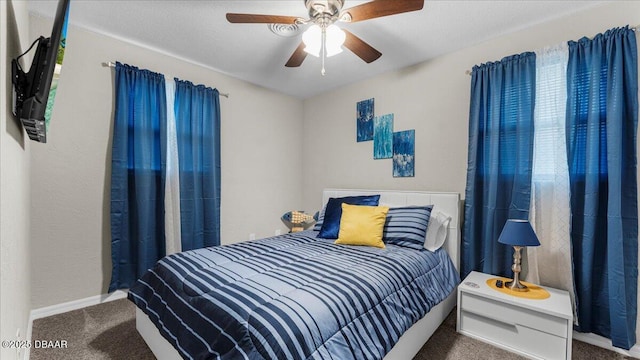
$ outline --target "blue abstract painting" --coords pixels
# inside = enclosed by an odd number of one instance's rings
[[[387,114],[378,117],[374,117],[373,125],[374,125],[373,145],[374,159],[388,159],[393,157],[393,126],[394,114]]]
[[[393,177],[414,177],[415,151],[415,130],[407,130],[393,133]]]
[[[374,111],[374,98],[365,100],[357,102],[357,142],[368,141],[373,140],[373,135],[374,131],[373,127]]]

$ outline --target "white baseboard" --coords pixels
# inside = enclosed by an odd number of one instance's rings
[[[127,297],[127,290],[118,290],[110,294],[105,294],[93,296],[86,298],[63,303],[49,306],[32,310],[31,313],[31,319],[33,320],[63,313],[111,301],[122,299]]]
[[[628,356],[636,358],[640,358],[640,346],[637,342],[630,350],[626,350],[619,348],[613,346],[611,340],[602,336],[591,333],[582,333],[575,331],[573,333],[573,339],[587,343],[596,346],[618,353]]]
[[[32,326],[34,320],[67,312],[112,301],[126,298],[129,290],[117,290],[112,293],[93,296],[82,299],[72,301],[31,310],[27,328],[26,340],[32,343]],[[30,348],[27,348],[24,354],[24,359],[28,360],[30,356]]]

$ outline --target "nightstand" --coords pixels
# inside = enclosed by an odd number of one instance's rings
[[[472,271],[461,283],[458,288],[457,307],[457,332],[469,336],[520,355],[535,359],[571,359],[571,354],[573,323],[573,315],[570,298],[568,292],[547,287],[543,287],[551,294],[549,298],[542,300],[528,299],[505,294],[489,287],[486,282],[496,276]]]

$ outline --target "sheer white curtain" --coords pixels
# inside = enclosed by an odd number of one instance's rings
[[[166,85],[167,123],[166,172],[165,197],[165,224],[166,254],[168,255],[173,253],[180,252],[182,247],[181,242],[180,203],[180,193],[179,166],[176,128],[174,104],[175,94],[175,80],[171,77],[167,76]]]
[[[530,213],[530,221],[542,246],[527,248],[528,275],[527,281],[570,291],[575,315],[575,303],[572,254],[570,239],[570,193],[566,146],[565,126],[567,93],[566,78],[568,55],[568,44],[564,43],[551,47],[545,48],[536,52],[536,100],[534,112],[534,148]]]

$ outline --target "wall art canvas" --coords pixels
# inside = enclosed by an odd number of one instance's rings
[[[415,130],[407,130],[393,133],[393,177],[414,177],[415,151]]]
[[[394,114],[387,114],[381,116],[375,117],[373,122],[374,128],[373,143],[374,159],[388,159],[393,157],[393,126]]]
[[[374,111],[374,98],[365,100],[357,102],[357,142],[368,141],[373,140],[373,135],[374,131],[373,127]]]

